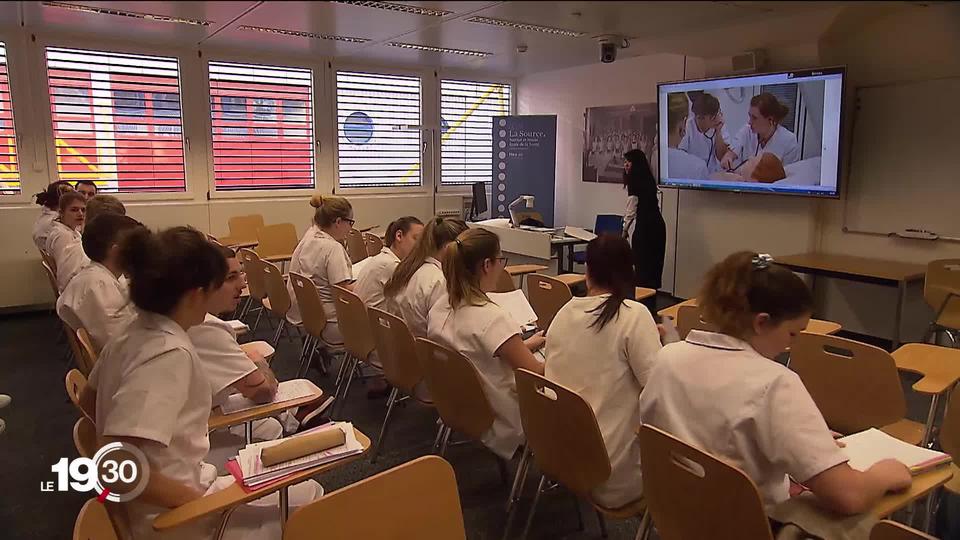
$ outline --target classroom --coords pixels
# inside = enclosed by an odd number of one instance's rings
[[[960,3],[936,2],[212,1],[9,1],[0,5],[0,280],[0,454],[9,488],[0,495],[0,529],[6,539],[193,540],[771,539],[884,540],[960,539],[960,405],[950,398],[960,379],[960,131],[960,54]]]

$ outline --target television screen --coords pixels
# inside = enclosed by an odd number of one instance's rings
[[[658,84],[659,129],[659,185],[670,187],[833,197],[839,196],[840,125],[844,75],[843,67],[808,70]]]

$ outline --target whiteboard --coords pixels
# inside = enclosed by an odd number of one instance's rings
[[[960,112],[955,104],[960,92],[960,77],[865,88],[857,89],[857,106],[853,137],[846,212],[846,224],[849,229],[885,233],[896,232],[907,228],[928,230],[943,236],[960,237]]]

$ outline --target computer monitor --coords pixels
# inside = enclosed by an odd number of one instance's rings
[[[469,220],[475,220],[482,214],[488,211],[488,205],[486,191],[486,187],[484,182],[475,182],[472,186],[472,202]]]

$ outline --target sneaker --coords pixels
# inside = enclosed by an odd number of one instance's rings
[[[12,399],[9,395],[4,394],[0,394],[0,408],[3,408],[7,406],[11,403]]]
[[[298,433],[329,422],[329,418],[322,414],[334,403],[334,396],[330,396],[318,404],[313,404],[299,407],[294,417],[300,422]]]

